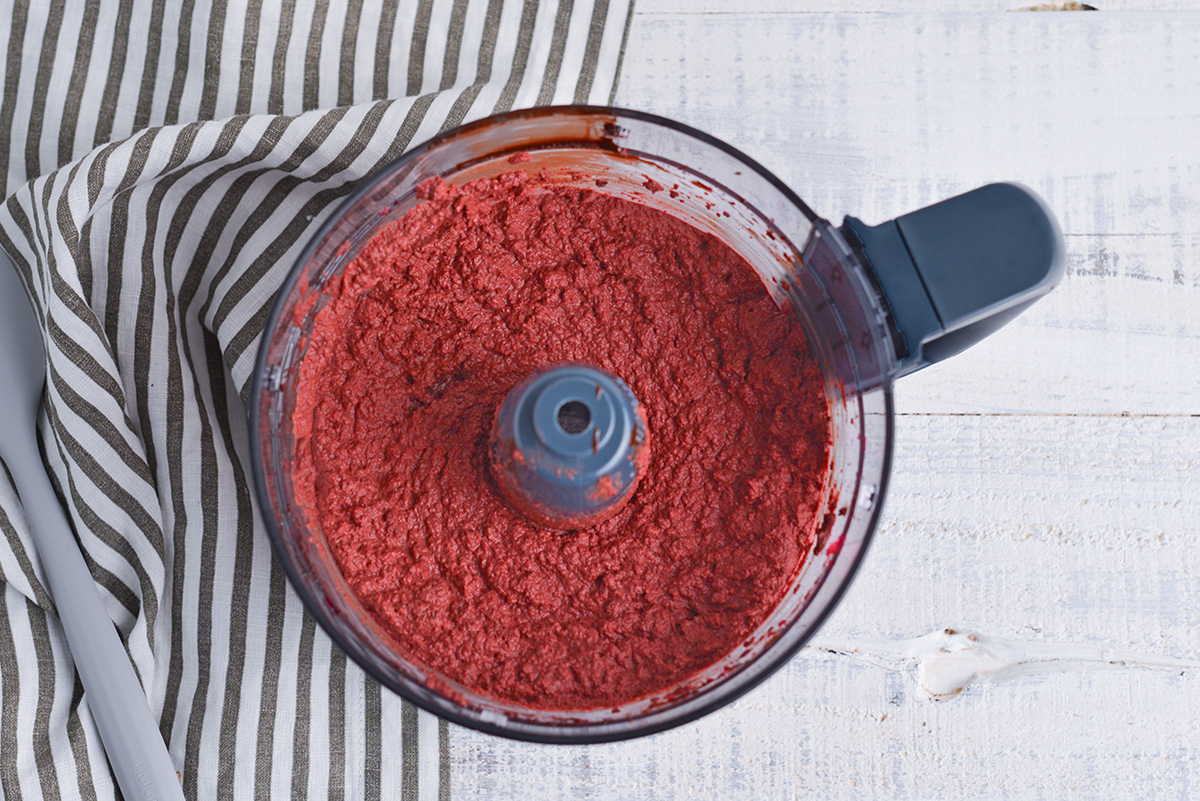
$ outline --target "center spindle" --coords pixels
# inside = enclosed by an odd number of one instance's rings
[[[644,410],[625,382],[610,373],[587,365],[570,363],[557,365],[532,374],[511,390],[498,410],[491,440],[491,464],[499,489],[512,506],[536,524],[568,531],[592,526],[612,516],[629,501],[649,462],[649,439]]]

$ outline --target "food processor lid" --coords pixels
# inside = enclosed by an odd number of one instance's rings
[[[1002,327],[1055,286],[1065,273],[1065,250],[1061,232],[1042,200],[1028,188],[1012,183],[991,184],[875,226],[868,226],[855,217],[846,217],[841,232],[875,274],[898,332],[899,376],[957,354]]]

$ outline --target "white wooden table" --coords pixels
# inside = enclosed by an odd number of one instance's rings
[[[1060,218],[1069,251],[1068,274],[1059,288],[1009,327],[967,353],[899,382],[895,474],[881,529],[853,587],[813,644],[763,686],[724,710],[683,728],[631,743],[589,747],[538,747],[453,729],[453,797],[507,799],[1042,798],[1200,798],[1200,213],[1200,12],[1182,0],[1093,0],[1100,12],[1008,13],[1029,0],[924,0],[886,5],[878,0],[638,0],[616,104],[677,118],[731,142],[772,169],[824,216],[838,222],[849,212],[872,224],[992,180],[1020,180],[1043,195]]]

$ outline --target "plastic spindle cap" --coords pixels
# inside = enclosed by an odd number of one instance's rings
[[[491,464],[499,489],[511,505],[531,521],[547,527],[568,530],[590,527],[612,516],[628,502],[645,470],[649,456],[649,440],[644,410],[626,384],[614,375],[583,364],[570,363],[554,366],[530,376],[512,389],[497,412],[491,443]]]

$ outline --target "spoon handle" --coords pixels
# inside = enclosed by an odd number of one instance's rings
[[[146,698],[112,620],[105,611],[95,583],[38,456],[37,443],[30,434],[27,448],[13,449],[7,460],[36,540],[43,568],[90,708],[106,752],[124,798],[163,801],[184,801],[180,782]]]

